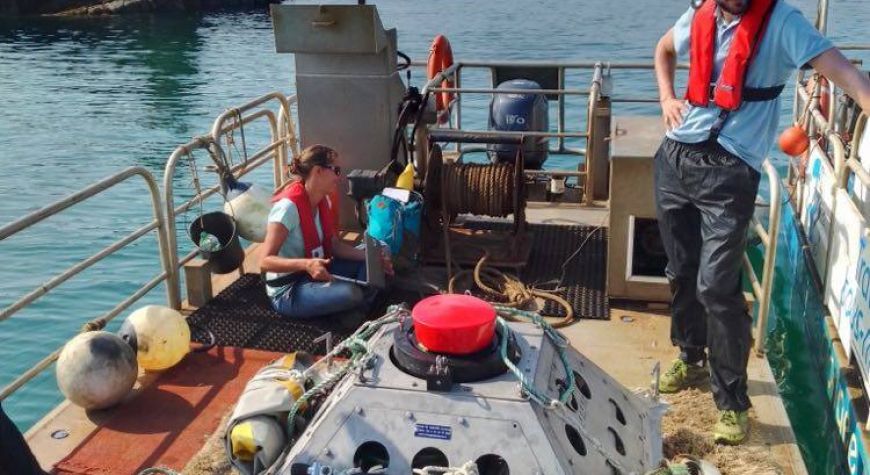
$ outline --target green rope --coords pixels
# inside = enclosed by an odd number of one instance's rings
[[[346,351],[350,353],[349,361],[339,370],[307,391],[295,401],[289,412],[287,421],[289,433],[293,434],[295,416],[303,405],[316,395],[325,393],[326,389],[337,383],[340,379],[353,370],[357,369],[362,359],[369,354],[368,340],[384,325],[398,321],[398,315],[405,310],[402,306],[392,305],[384,316],[374,321],[367,322],[354,333],[335,347],[329,357],[340,355]]]
[[[534,386],[521,370],[514,365],[507,356],[507,347],[508,337],[512,332],[504,318],[498,317],[497,321],[502,330],[504,335],[500,343],[500,354],[505,364],[520,382],[523,391],[529,395],[531,399],[548,409],[555,409],[568,403],[575,387],[574,375],[567,357],[566,350],[568,343],[564,336],[544,320],[542,316],[534,312],[525,311],[510,307],[495,305],[497,312],[524,319],[533,323],[542,329],[544,334],[554,345],[564,368],[567,384],[562,388],[558,399],[551,398]]]

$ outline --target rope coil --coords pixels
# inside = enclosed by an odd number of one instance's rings
[[[441,171],[442,175],[442,182],[446,192],[444,205],[447,211],[451,216],[466,213],[497,217],[507,217],[516,211],[514,204],[514,195],[517,191],[514,181],[514,165],[506,163],[491,164],[461,163],[445,163]],[[524,198],[521,198],[520,207],[524,207]]]
[[[482,248],[484,254],[479,260],[472,271],[464,270],[458,272],[451,277],[448,282],[448,293],[457,293],[457,283],[470,274],[473,278],[474,283],[486,296],[486,300],[493,304],[518,309],[527,309],[533,306],[537,298],[551,300],[565,309],[565,316],[551,324],[555,328],[566,327],[574,322],[574,309],[568,301],[554,291],[546,291],[527,286],[517,276],[489,267],[486,263],[490,256],[489,250]],[[508,314],[506,318],[517,321],[513,316]],[[549,315],[541,315],[545,317],[552,317]]]

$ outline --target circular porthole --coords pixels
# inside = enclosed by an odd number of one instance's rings
[[[449,467],[449,461],[446,455],[441,451],[433,447],[427,447],[420,450],[412,459],[412,469],[421,469],[428,466],[441,467]]]
[[[591,399],[592,394],[589,386],[586,380],[576,371],[574,371],[574,377],[575,385],[582,395],[588,399]]]
[[[478,473],[481,475],[510,475],[508,464],[502,457],[495,454],[487,454],[478,458],[475,462],[478,468]]]
[[[353,461],[354,467],[362,469],[363,473],[367,473],[371,469],[375,467],[387,468],[389,465],[389,455],[385,446],[379,442],[369,441],[360,445],[354,454]]]
[[[577,430],[573,427],[566,424],[565,427],[565,432],[569,442],[577,453],[582,456],[586,456],[587,452],[584,441]]]

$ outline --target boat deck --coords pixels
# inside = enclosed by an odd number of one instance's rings
[[[720,447],[712,444],[709,430],[716,414],[708,387],[703,386],[685,393],[665,397],[673,406],[663,425],[666,456],[672,457],[689,450],[718,464],[723,473],[779,473],[803,475],[806,471],[772,373],[766,358],[752,355],[749,367],[750,393],[754,406],[751,416],[752,431],[749,441],[740,447]],[[651,373],[656,362],[664,368],[677,355],[669,340],[669,320],[667,306],[660,304],[645,305],[611,302],[608,320],[582,319],[562,330],[574,346],[622,383],[629,388],[648,388],[652,380]],[[90,415],[67,401],[56,408],[25,435],[43,467],[48,470],[75,450],[82,452],[102,425],[113,418],[115,411],[123,411],[124,406]],[[555,214],[551,209],[537,210],[530,204],[528,218],[530,223],[568,224],[600,226],[607,216],[600,209],[561,209]],[[162,454],[153,452],[167,449],[165,443],[154,446],[131,447],[130,451],[144,450],[150,452],[141,454],[141,460],[161,460]],[[220,292],[240,276],[236,273],[215,277],[212,282],[214,292]],[[143,394],[156,379],[154,374],[144,374],[131,398]],[[257,269],[255,248],[250,251],[244,267],[248,272]],[[222,412],[207,416],[217,422],[232,407],[216,405],[210,410]],[[188,460],[178,460],[169,467],[180,471]],[[59,430],[67,431],[66,437],[59,439],[53,436]],[[210,434],[199,434],[199,440],[204,443]],[[166,438],[172,438],[175,434],[167,433]]]
[[[714,446],[710,432],[716,413],[709,386],[705,385],[682,394],[661,396],[672,405],[663,425],[665,455],[672,457],[684,452],[689,448],[695,448],[693,455],[702,456],[717,465],[723,473],[767,473],[806,474],[805,467],[767,359],[753,354],[749,362],[749,393],[754,407],[750,413],[751,427],[749,440],[740,447]],[[649,388],[653,378],[652,371],[655,364],[660,362],[663,370],[678,353],[670,344],[668,311],[650,311],[611,306],[611,320],[583,320],[562,330],[573,346],[626,386],[630,388]]]

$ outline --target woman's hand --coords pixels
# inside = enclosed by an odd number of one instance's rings
[[[380,248],[383,267],[385,274],[389,276],[394,276],[394,272],[393,263],[390,255],[389,248],[382,246]]]
[[[682,122],[688,106],[686,101],[673,98],[661,100],[660,104],[662,109],[663,119],[668,129],[671,130],[678,127]]]
[[[328,270],[328,266],[332,259],[313,258],[308,260],[306,267],[306,270],[310,276],[314,281],[331,281],[332,277]]]

